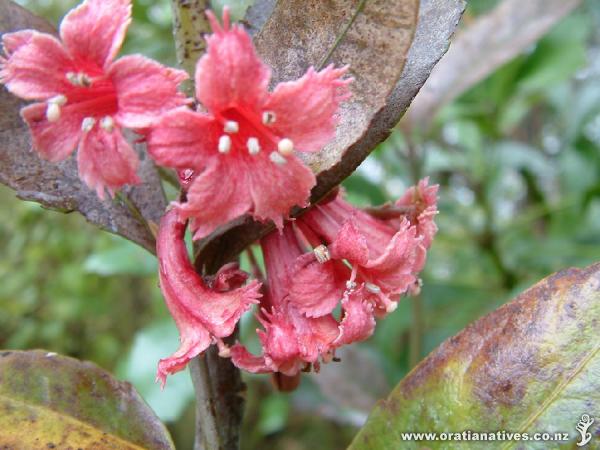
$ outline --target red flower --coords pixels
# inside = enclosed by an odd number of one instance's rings
[[[333,348],[332,344],[339,334],[338,323],[331,313],[315,318],[305,317],[290,301],[290,297],[296,265],[306,256],[297,238],[292,224],[287,223],[281,233],[276,231],[262,239],[261,244],[264,257],[267,276],[267,291],[261,300],[261,311],[258,319],[264,327],[264,331],[257,330],[263,349],[262,356],[253,356],[239,343],[230,348],[232,360],[235,365],[253,373],[279,372],[289,376],[293,376],[313,365],[318,369],[319,357],[329,360],[332,355]],[[326,293],[331,291],[327,280],[314,278],[314,293],[319,296],[319,287],[323,287]]]
[[[257,331],[263,348],[263,355],[255,356],[238,343],[231,348],[231,356],[235,365],[251,372],[278,372],[288,377],[295,376],[302,370],[318,369],[321,361],[327,362],[333,358],[336,349],[340,346],[367,339],[375,330],[375,316],[380,317],[394,310],[401,295],[413,290],[425,261],[425,235],[420,234],[418,224],[432,221],[422,229],[432,239],[433,220],[436,210],[436,186],[428,187],[426,179],[419,186],[419,192],[427,193],[427,214],[416,210],[415,202],[405,207],[405,196],[395,210],[386,209],[386,219],[380,219],[354,207],[343,200],[340,194],[315,207],[293,223],[286,224],[281,233],[273,232],[261,241],[267,277],[267,293],[261,301],[259,320],[265,329]],[[341,305],[341,319],[335,319],[334,310]],[[407,216],[421,221],[413,225]],[[411,196],[417,191],[412,187],[408,192]]]
[[[40,101],[22,109],[21,114],[31,130],[34,148],[46,159],[56,162],[66,159],[78,146],[78,164],[80,177],[90,188],[95,189],[100,198],[104,198],[105,187],[111,194],[125,184],[139,183],[136,171],[139,162],[137,155],[121,134],[121,128],[143,129],[150,126],[160,114],[185,103],[185,97],[176,91],[178,84],[187,77],[184,72],[167,68],[154,61],[139,55],[126,56],[114,62],[131,19],[131,0],[87,0],[66,15],[60,26],[60,41],[52,35],[26,30],[5,34],[3,40],[6,57],[0,60],[0,81],[15,95],[24,99]]]
[[[227,10],[222,28],[212,14],[208,13],[214,32],[208,39],[208,50],[198,63],[196,71],[196,97],[207,111],[196,112],[183,108],[167,113],[151,132],[148,139],[149,151],[159,164],[180,170],[191,169],[195,178],[186,177],[187,201],[177,206],[182,216],[191,219],[195,239],[202,238],[219,226],[248,212],[260,220],[273,220],[279,228],[293,205],[305,205],[315,181],[314,175],[294,153],[319,151],[334,135],[338,105],[349,96],[348,79],[342,79],[346,69],[327,68],[319,72],[311,69],[298,81],[282,83],[269,93],[270,69],[260,60],[247,33],[238,25],[230,25]]]
[[[171,210],[162,218],[157,240],[160,286],[169,309],[179,329],[181,346],[175,354],[159,362],[157,378],[164,385],[167,375],[183,369],[191,359],[204,351],[213,343],[217,343],[223,351],[227,350],[221,339],[232,334],[241,315],[253,304],[258,302],[260,283],[254,281],[245,286],[241,287],[248,276],[231,265],[225,266],[213,277],[206,282],[196,273],[189,259],[184,239],[185,224],[180,221],[176,210]]]

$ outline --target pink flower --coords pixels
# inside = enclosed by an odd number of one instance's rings
[[[434,217],[438,214],[437,205],[437,194],[439,186],[435,185],[432,186],[428,185],[429,177],[419,181],[418,185],[409,188],[405,194],[396,202],[396,206],[412,208],[408,215],[411,224],[417,226],[417,233],[423,237],[423,244],[426,248],[430,247],[433,237],[437,231],[437,227],[434,221]]]
[[[164,385],[167,375],[183,369],[191,359],[204,351],[213,343],[217,343],[223,352],[227,350],[221,339],[232,334],[241,315],[253,304],[258,302],[260,285],[256,280],[242,287],[247,277],[233,265],[224,266],[216,275],[208,280],[208,284],[197,274],[189,259],[184,239],[186,225],[180,221],[176,210],[171,210],[162,218],[157,240],[160,286],[167,304],[180,332],[180,348],[171,356],[159,362],[157,378]]]
[[[219,226],[249,212],[259,220],[273,220],[279,228],[293,205],[305,205],[315,181],[314,175],[294,153],[319,151],[335,135],[336,113],[340,103],[349,96],[348,84],[351,80],[341,78],[347,70],[330,67],[318,72],[311,68],[301,79],[277,85],[273,92],[269,92],[270,69],[260,60],[247,33],[238,25],[230,25],[227,10],[221,27],[212,13],[208,13],[214,32],[208,39],[208,50],[198,63],[196,71],[196,96],[207,112],[181,108],[165,115],[148,137],[149,152],[159,164],[194,174],[192,178],[186,175],[187,201],[177,206],[182,217],[191,219],[195,239],[202,238]]]
[[[437,186],[428,189],[425,180],[418,185],[430,193],[427,212],[414,215],[414,209],[409,209],[406,214],[398,213],[385,220],[377,218],[366,212],[355,208],[344,200],[339,193],[334,199],[316,206],[299,219],[299,227],[307,234],[313,234],[313,245],[323,242],[327,247],[328,257],[335,261],[346,261],[352,267],[351,276],[346,280],[349,291],[359,287],[365,296],[373,305],[376,315],[381,316],[394,310],[400,295],[416,288],[418,284],[418,274],[424,266],[427,246],[431,241],[436,229],[432,219],[436,212],[436,196]],[[419,222],[411,223],[411,216],[424,218]],[[412,187],[409,193],[415,192]],[[406,201],[404,196],[401,201]]]
[[[292,224],[286,224],[282,232],[274,232],[261,240],[267,276],[267,292],[261,300],[261,311],[259,319],[265,331],[257,330],[263,349],[263,354],[259,356],[252,355],[240,344],[234,345],[231,349],[232,362],[237,366],[254,373],[279,372],[288,376],[295,376],[302,370],[308,370],[313,364],[318,371],[320,357],[331,360],[333,348],[332,344],[339,334],[339,325],[331,313],[315,318],[305,317],[289,300],[289,292],[293,282],[294,268],[304,255]],[[324,288],[329,291],[326,280],[313,279],[316,285]],[[319,295],[319,288],[314,287],[315,295]]]
[[[267,293],[262,299],[259,320],[265,330],[257,330],[263,351],[260,356],[253,355],[240,344],[233,345],[230,352],[234,365],[254,373],[273,372],[280,377],[296,377],[300,371],[318,370],[321,362],[329,362],[335,355],[335,350],[341,346],[367,339],[374,331],[377,317],[381,317],[394,310],[401,295],[413,291],[425,261],[425,235],[419,232],[419,223],[431,222],[422,229],[432,239],[433,216],[436,210],[436,186],[430,188],[425,180],[418,185],[421,191],[427,193],[427,214],[415,211],[414,200],[406,209],[402,203],[395,210],[385,209],[386,219],[379,219],[348,204],[339,193],[311,210],[292,223],[287,223],[281,233],[273,232],[261,241],[267,277]],[[407,217],[424,218],[421,222],[413,224]],[[333,312],[339,305],[342,310],[337,320]]]
[[[3,35],[5,57],[0,60],[0,80],[16,97],[39,101],[22,109],[21,114],[31,130],[34,148],[46,159],[54,162],[65,160],[78,146],[78,166],[81,179],[103,199],[107,188],[112,194],[125,184],[134,184],[139,182],[136,172],[139,162],[138,157],[121,133],[122,127],[140,130],[149,127],[160,114],[185,103],[185,97],[177,92],[177,85],[187,77],[184,72],[167,68],[154,61],[139,55],[126,56],[114,61],[131,19],[131,0],[88,0],[67,14],[60,26],[60,41],[51,35],[31,30],[25,30]]]

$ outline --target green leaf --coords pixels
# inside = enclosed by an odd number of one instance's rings
[[[4,448],[35,449],[47,448],[68,449],[143,449],[152,450],[175,449],[166,429],[129,383],[116,381],[110,374],[89,362],[85,362],[43,351],[30,351],[0,352],[0,442]]]
[[[511,432],[562,432],[570,434],[569,448],[579,436],[575,428],[582,415],[600,416],[600,340],[600,263],[584,269],[569,269],[550,276],[499,309],[476,322],[445,342],[415,368],[395,389],[387,399],[379,402],[363,428],[350,446],[351,450],[428,448],[433,449],[458,448],[441,441],[402,441],[402,432],[494,432],[500,430]],[[538,449],[559,448],[546,442],[528,442],[526,448],[518,441],[487,441],[483,449],[516,448]],[[594,436],[589,448],[599,448],[598,425],[594,424],[589,430]]]

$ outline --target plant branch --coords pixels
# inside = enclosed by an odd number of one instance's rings
[[[239,446],[239,439],[244,400],[242,394],[245,388],[239,370],[227,359],[219,357],[216,346],[211,346],[205,353],[189,362],[190,372],[196,395],[196,428],[194,450],[237,450]],[[173,28],[178,62],[183,69],[187,71],[191,78],[183,87],[186,94],[192,96],[194,91],[193,80],[196,64],[207,47],[203,36],[210,32],[210,26],[205,14],[210,5],[209,0],[171,0],[173,15]],[[214,273],[219,267],[218,262],[206,258],[207,266],[215,270],[206,270],[203,275]]]

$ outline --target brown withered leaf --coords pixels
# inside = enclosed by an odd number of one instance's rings
[[[503,0],[490,12],[484,15],[458,33],[447,53],[436,67],[411,106],[404,119],[407,125],[415,127],[426,128],[439,108],[450,102],[475,84],[483,79],[500,66],[524,51],[534,43],[554,25],[580,4],[582,0]]]
[[[39,350],[27,351],[0,351],[0,449],[78,449],[95,450],[107,449],[120,450],[171,450],[175,448],[167,430],[154,413],[129,383],[119,381],[94,364]]]
[[[341,66],[350,64],[350,74],[355,80],[352,86],[353,98],[342,107],[340,123],[335,140],[320,153],[308,156],[305,160],[317,174],[317,186],[313,189],[311,201],[316,203],[354,171],[375,147],[387,137],[425,81],[432,68],[445,52],[464,9],[464,0],[420,0],[405,0],[383,1],[334,0],[326,2],[317,0],[305,1],[298,0],[282,1],[261,0],[255,7],[250,9],[247,23],[252,31],[256,32],[255,42],[260,54],[273,69],[273,83],[298,78],[312,65],[319,67],[331,63]],[[200,261],[209,261],[212,268],[232,258],[250,243],[271,230],[273,226],[260,224],[245,217],[214,233],[201,245]]]
[[[600,267],[599,263],[584,269],[568,269],[546,278],[507,304],[479,320],[442,344],[414,369],[394,390],[387,399],[380,401],[349,448],[355,450],[406,448],[448,449],[448,442],[438,441],[417,442],[400,439],[403,432],[495,432],[499,430],[516,433],[568,432],[569,440],[560,443],[560,448],[574,448],[575,438],[581,438],[575,427],[584,413],[597,418],[600,401]],[[600,448],[600,428],[595,424],[589,430],[593,437],[588,448]],[[496,441],[485,442],[485,449],[512,448],[516,442]],[[521,448],[559,448],[545,442]]]
[[[45,207],[65,212],[79,211],[90,222],[108,231],[126,237],[154,253],[155,246],[153,234],[143,222],[135,217],[122,202],[108,200],[101,202],[94,193],[79,181],[75,157],[56,165],[43,160],[32,150],[29,131],[19,115],[19,109],[26,104],[10,94],[4,88],[0,88],[0,182],[16,190],[18,198],[39,202]],[[143,182],[140,186],[125,188],[123,192],[141,213],[147,221],[158,223],[166,204],[160,180],[153,164],[148,157],[144,159],[143,144],[135,144],[135,148],[143,159],[138,173]],[[21,29],[31,28],[50,33],[55,33],[54,28],[43,19],[36,16],[8,0],[0,0],[0,34]]]

